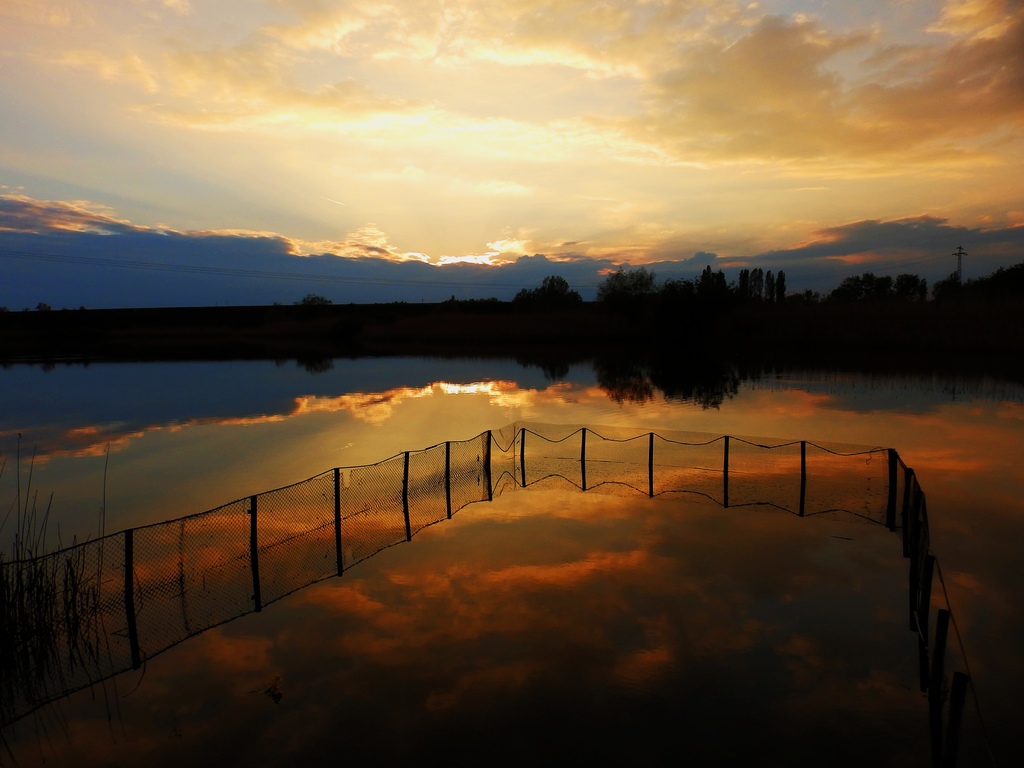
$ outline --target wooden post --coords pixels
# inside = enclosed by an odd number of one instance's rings
[[[581,452],[580,456],[581,472],[581,482],[583,491],[587,491],[586,468],[586,444],[587,430],[585,426],[581,431]]]
[[[655,436],[654,432],[649,432],[649,439],[648,463],[649,473],[649,497],[653,498],[655,494],[654,487],[654,440]]]
[[[888,496],[887,503],[886,524],[890,531],[895,531],[896,527],[896,516],[898,455],[895,449],[890,448],[888,451]]]
[[[445,485],[446,511],[447,519],[452,519],[451,489],[451,469],[450,442],[446,441],[445,446]]]
[[[340,495],[340,469],[335,467],[333,480],[334,484],[334,514],[335,540],[337,575],[341,576],[344,570],[342,540],[341,502]]]
[[[250,562],[253,585],[253,590],[254,610],[260,613],[262,609],[261,588],[260,583],[258,549],[257,520],[257,495],[250,496],[250,507],[249,511],[250,519]]]
[[[527,483],[526,479],[525,456],[525,440],[526,432],[525,427],[522,427],[520,435],[520,462],[522,483],[522,487],[526,487]]]
[[[970,677],[966,674],[958,671],[953,674],[950,696],[950,709],[945,740],[943,747],[941,764],[943,768],[951,768],[955,766],[959,745],[959,739],[967,685]]]
[[[806,441],[801,441],[800,446],[800,454],[801,474],[800,485],[799,508],[799,516],[803,517],[805,514],[806,488],[807,475],[806,456]]]
[[[491,482],[492,473],[491,468],[491,455],[492,433],[489,429],[486,434],[485,445],[485,454],[483,462],[484,478],[487,490],[487,501],[493,501],[493,492]]]
[[[730,438],[727,434],[724,438],[723,482],[723,507],[729,508],[729,464],[730,442]]]
[[[129,643],[133,669],[139,669],[141,665],[141,656],[138,638],[136,614],[134,600],[134,583],[133,562],[134,558],[133,529],[128,528],[124,532],[125,539],[124,546],[124,599]]]
[[[404,455],[403,483],[402,494],[402,501],[406,535],[406,540],[410,542],[412,537],[409,504],[409,476],[410,452],[406,451]]]

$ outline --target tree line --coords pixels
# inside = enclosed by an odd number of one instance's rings
[[[613,310],[630,310],[653,304],[695,303],[700,304],[750,304],[884,302],[912,302],[966,300],[999,300],[1024,299],[1024,262],[1013,267],[1001,268],[987,276],[962,282],[957,272],[935,283],[929,292],[927,281],[918,275],[906,273],[894,277],[867,272],[845,278],[836,288],[824,295],[816,291],[806,290],[801,293],[788,293],[785,270],[741,269],[735,280],[728,281],[722,270],[713,271],[709,264],[695,279],[668,279],[659,283],[654,272],[643,266],[629,269],[622,267],[606,275],[597,288],[597,302]],[[550,308],[570,308],[582,303],[582,297],[561,276],[547,276],[538,288],[521,290],[512,302],[525,307]]]

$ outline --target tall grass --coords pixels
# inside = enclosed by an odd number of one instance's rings
[[[100,592],[99,563],[94,573],[87,562],[87,546],[73,545],[47,554],[45,545],[52,498],[40,510],[38,496],[32,485],[35,454],[30,461],[23,489],[20,444],[15,467],[17,484],[16,496],[0,525],[0,535],[13,516],[14,528],[11,548],[0,550],[0,724],[5,725],[19,717],[36,702],[45,702],[64,689],[64,679],[95,669],[101,649],[103,635],[99,626]],[[6,465],[0,462],[0,476]]]

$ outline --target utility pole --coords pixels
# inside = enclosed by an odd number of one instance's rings
[[[962,257],[968,255],[960,244],[954,254],[957,258],[957,283],[962,285]]]

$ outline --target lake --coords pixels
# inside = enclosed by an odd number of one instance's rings
[[[4,739],[22,764],[214,763],[229,759],[274,765],[334,752],[383,761],[438,753],[458,762],[518,762],[542,752],[555,759],[610,754],[652,763],[678,752],[708,763],[755,754],[762,763],[927,764],[927,700],[916,688],[916,642],[906,626],[907,568],[896,533],[849,518],[800,519],[772,507],[729,507],[691,496],[653,499],[546,486],[520,489],[474,505],[331,578],[183,642],[134,670],[66,699],[4,730]],[[0,372],[1,497],[8,508],[47,510],[46,548],[189,515],[341,467],[357,467],[448,441],[464,441],[517,422],[643,432],[765,437],[850,448],[896,448],[927,494],[931,541],[974,684],[965,721],[961,765],[1007,761],[1022,714],[1020,543],[1024,527],[1019,448],[1024,418],[1024,389],[1011,382],[980,378],[787,371],[742,375],[730,369],[673,372],[619,361],[537,367],[506,360],[359,358],[297,364],[293,361],[12,366]],[[13,511],[1,532],[8,552],[15,524]]]

